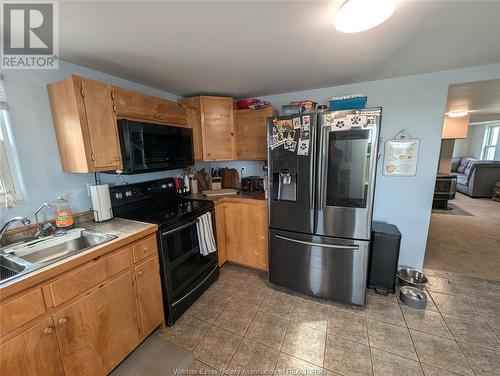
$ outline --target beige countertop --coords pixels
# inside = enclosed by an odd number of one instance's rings
[[[255,192],[243,192],[239,191],[236,195],[225,195],[209,197],[205,196],[200,193],[192,194],[186,197],[186,198],[198,200],[202,200],[215,201],[224,198],[234,198],[258,200],[265,201],[266,199],[263,193]]]
[[[58,275],[95,258],[127,245],[157,231],[157,226],[152,224],[117,218],[105,222],[97,223],[92,221],[82,222],[77,225],[78,228],[84,228],[98,231],[116,236],[117,238],[102,244],[83,251],[58,261],[35,270],[0,286],[0,299],[4,299],[9,296],[27,288],[32,287],[41,282]]]

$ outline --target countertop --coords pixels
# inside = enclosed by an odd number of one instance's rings
[[[0,286],[0,297],[2,300],[11,295],[58,275],[74,268],[86,262],[110,252],[142,238],[157,231],[157,226],[152,224],[117,218],[104,222],[98,223],[91,221],[79,223],[76,227],[89,229],[98,231],[117,236],[117,238],[110,241],[81,252],[40,268]]]
[[[205,196],[200,193],[192,194],[188,196],[185,197],[189,199],[201,200],[216,201],[223,198],[229,198],[258,200],[265,201],[266,199],[263,193],[255,192],[244,192],[240,191],[235,195],[225,195],[210,197]]]

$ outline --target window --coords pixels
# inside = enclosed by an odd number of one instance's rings
[[[483,142],[483,146],[481,155],[481,159],[486,160],[495,160],[495,154],[497,145],[499,141],[500,133],[500,125],[493,125],[488,127],[485,133]]]
[[[14,166],[13,168],[12,150],[8,141],[7,133],[7,104],[3,87],[3,83],[0,77],[0,205],[4,205],[8,207],[14,206],[20,198],[20,191],[17,184]]]

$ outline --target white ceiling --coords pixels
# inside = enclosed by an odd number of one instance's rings
[[[72,1],[60,3],[60,57],[65,60],[184,96],[203,93],[232,95],[238,97],[261,95],[343,84],[500,62],[500,1],[399,1],[396,11],[388,21],[373,29],[358,34],[341,34],[333,28],[333,15],[339,0],[333,1],[180,1],[128,1]]]
[[[500,80],[489,80],[449,85],[447,103],[445,112],[466,110],[470,112],[470,122],[480,122],[496,120],[500,120]]]

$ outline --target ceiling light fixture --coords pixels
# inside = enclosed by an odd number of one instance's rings
[[[468,115],[469,112],[466,110],[462,110],[458,111],[452,111],[447,114],[449,117],[456,118],[463,117],[467,115]]]
[[[340,6],[335,15],[334,24],[337,30],[346,33],[351,33],[364,31],[372,28],[384,22],[391,16],[395,9],[395,0],[347,0]]]

